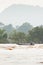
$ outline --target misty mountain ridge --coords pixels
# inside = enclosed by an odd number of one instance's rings
[[[22,22],[26,21],[30,22],[32,25],[36,25],[37,24],[38,25],[42,23],[43,21],[43,7],[36,6],[24,5],[14,5],[16,4],[12,5],[4,10],[4,11],[0,13],[0,21],[12,23],[10,22],[14,23],[12,22],[18,22],[15,24],[18,24],[20,22],[24,23]],[[38,24],[38,22],[39,22],[39,23]],[[14,24],[13,23],[13,25],[14,25]]]
[[[8,32],[12,32],[14,29],[12,25],[10,24],[5,26],[2,28]]]
[[[5,25],[1,28],[0,29],[3,29],[7,31],[8,32],[13,32],[11,31],[16,30],[18,32],[22,32],[26,33],[33,28],[33,26],[26,22],[27,23],[23,23],[22,25],[15,28],[11,25],[13,24]],[[2,25],[1,23],[0,25]]]
[[[0,22],[0,28],[2,29],[4,26],[4,24]]]
[[[5,24],[6,22],[11,23],[9,25],[3,25],[3,23],[2,24],[0,23],[0,28],[4,28],[6,31],[10,32],[15,29],[15,28],[11,25],[13,23],[14,26],[15,26],[14,22],[18,22],[16,24],[19,24],[19,26],[16,26],[16,29],[18,31],[27,33],[28,31],[32,29],[33,25],[36,25],[36,22],[38,26],[40,24],[41,25],[42,22],[43,22],[43,7],[39,7],[39,6],[30,6],[30,5],[15,5],[15,4],[10,6],[10,7],[7,8],[4,11],[0,13],[0,20],[2,22],[3,21]],[[30,22],[31,24],[33,23],[33,25],[31,25],[28,23],[27,22]],[[20,22],[23,23],[22,25],[20,24]],[[24,21],[27,21],[25,24]],[[20,26],[21,25],[21,26]],[[2,26],[2,27],[1,27]]]
[[[30,31],[33,27],[33,26],[26,22],[27,23],[23,23],[20,27],[17,28],[18,33],[19,32],[29,33],[27,32]]]

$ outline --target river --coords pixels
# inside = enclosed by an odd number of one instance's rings
[[[20,46],[17,48],[12,49],[14,50],[8,50],[4,48],[5,47],[1,48],[0,49],[0,65],[43,65],[43,49],[39,48],[26,48],[26,46],[24,47],[20,47]],[[3,47],[4,46],[5,45],[4,43]]]

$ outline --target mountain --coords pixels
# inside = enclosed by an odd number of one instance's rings
[[[4,25],[4,24],[0,22],[0,29],[3,29],[7,31],[8,33],[14,30],[14,28],[11,24],[7,25]]]
[[[4,26],[4,24],[0,22],[0,28],[1,30]]]
[[[29,22],[33,25],[38,25],[42,23],[43,23],[43,7],[36,6],[24,5],[14,5],[16,4],[12,5],[4,10],[1,14],[0,12],[0,21],[3,21],[4,23],[9,22],[7,23],[12,23],[16,22],[17,25],[19,23],[20,25],[20,21],[22,23],[25,21]],[[13,23],[13,25],[14,25],[14,24]]]
[[[13,31],[14,29],[18,32],[22,32],[26,33],[33,28],[33,26],[26,22],[27,23],[24,23],[20,26],[17,25],[15,29],[12,25],[13,24],[5,25],[2,23],[0,23],[0,29],[3,29],[7,31],[8,33]]]
[[[5,26],[2,28],[8,32],[8,33],[13,31],[14,29],[12,25],[10,24]]]
[[[30,31],[33,27],[33,26],[26,22],[27,23],[25,23],[18,28],[17,31],[21,32],[28,33],[28,31]]]

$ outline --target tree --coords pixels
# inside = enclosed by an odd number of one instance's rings
[[[5,31],[6,30],[1,30],[0,28],[0,39],[3,39],[3,34]]]
[[[19,43],[23,43],[25,40],[25,34],[23,32],[19,32],[13,31],[13,33],[10,38],[15,42],[19,44]]]
[[[25,42],[25,34],[23,32],[19,32],[18,31],[17,36],[19,43],[21,43]]]
[[[43,42],[43,27],[39,26],[41,27],[36,27],[31,30],[28,35],[28,38],[26,38],[30,41],[29,42],[31,41],[36,42],[40,43],[38,42]]]
[[[4,33],[3,36],[4,39],[7,39],[7,33]]]
[[[7,34],[5,30],[1,29],[0,30],[0,42],[7,42]]]

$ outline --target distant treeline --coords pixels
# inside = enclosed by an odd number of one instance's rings
[[[17,43],[18,44],[23,43],[21,44],[25,43],[23,44],[32,42],[37,43],[43,43],[43,26],[38,26],[36,27],[35,27],[26,34],[22,32],[18,32],[15,30],[9,33],[5,31],[7,30],[0,29],[0,43]]]

